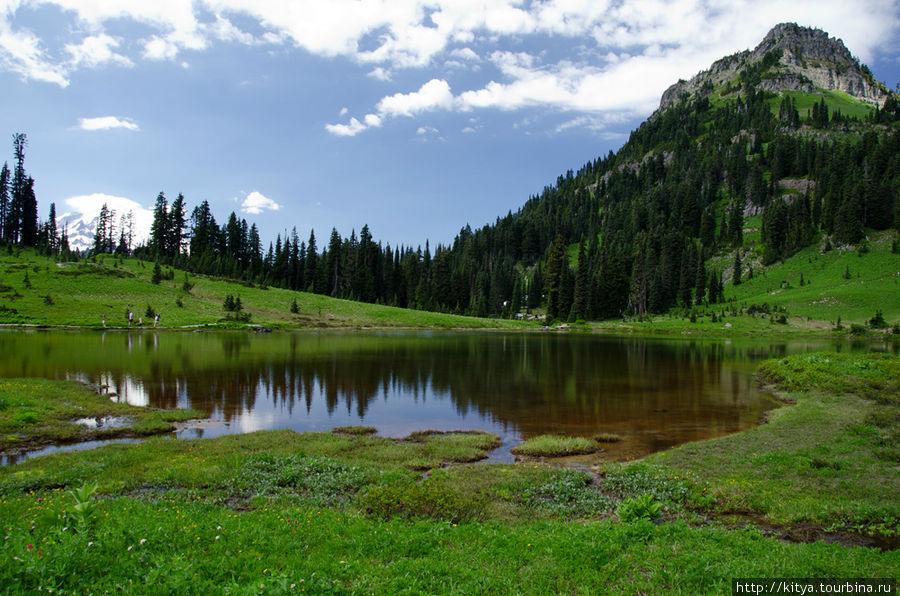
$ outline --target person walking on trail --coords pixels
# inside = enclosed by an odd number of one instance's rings
[[[106,320],[105,313],[102,318],[102,324],[103,328],[106,328]]]
[[[128,321],[129,327],[131,327],[133,323],[133,313],[130,309],[128,312]]]
[[[139,317],[138,321],[138,325],[141,329],[142,327],[142,317]]]
[[[154,319],[154,327],[157,327],[160,319],[160,314],[158,313],[156,313]]]

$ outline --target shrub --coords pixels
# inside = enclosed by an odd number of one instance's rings
[[[367,483],[367,478],[362,469],[327,457],[307,457],[303,455],[275,456],[268,453],[249,457],[241,467],[233,482],[235,489],[250,492],[255,495],[294,494],[319,505],[329,505],[348,500]]]
[[[369,487],[359,498],[360,503],[369,514],[384,518],[396,516],[405,517],[413,517],[424,516],[456,523],[481,519],[486,503],[483,496],[469,492],[465,492],[444,482],[428,478],[420,483],[408,482]]]
[[[583,471],[567,469],[561,469],[554,474],[550,480],[540,485],[527,488],[524,494],[525,501],[534,506],[548,510],[552,513],[566,518],[595,516],[612,510],[612,503],[611,499],[597,490],[593,485],[591,476]]]
[[[626,523],[631,523],[642,520],[654,521],[661,518],[661,504],[655,501],[652,494],[646,493],[639,496],[625,499],[619,503],[616,510],[621,522]]]
[[[154,266],[153,272],[151,278],[151,283],[156,284],[154,285],[159,285],[163,277],[161,267],[158,261],[157,261]]]
[[[876,310],[875,316],[869,320],[869,326],[875,329],[883,329],[888,327],[888,325],[884,318],[881,310]]]

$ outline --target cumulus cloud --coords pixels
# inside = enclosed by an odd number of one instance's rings
[[[449,109],[453,106],[454,98],[449,85],[444,79],[432,79],[421,86],[419,90],[405,94],[399,93],[382,98],[376,106],[376,113],[367,114],[362,122],[355,118],[351,118],[348,124],[326,124],[326,131],[338,136],[354,136],[369,128],[381,126],[385,118],[401,116],[411,117],[424,112],[441,109]]]
[[[89,131],[107,130],[111,129],[122,128],[127,130],[136,131],[140,130],[138,125],[130,119],[122,119],[112,116],[104,116],[106,117],[84,118],[79,119],[78,129]]]
[[[251,191],[241,204],[241,211],[248,214],[259,214],[266,210],[277,211],[282,207],[278,203],[256,191]]]

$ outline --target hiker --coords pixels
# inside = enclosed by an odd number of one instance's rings
[[[105,313],[102,318],[102,324],[103,328],[106,328],[106,320]]]
[[[154,327],[157,327],[160,319],[160,314],[158,313],[155,314],[154,323]]]
[[[142,317],[139,317],[138,322],[138,326],[142,328]]]
[[[128,321],[129,327],[131,327],[133,323],[133,313],[130,309],[128,312]]]

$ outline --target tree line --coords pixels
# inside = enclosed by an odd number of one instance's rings
[[[742,96],[715,106],[707,97],[683,100],[644,122],[618,152],[594,159],[575,172],[569,170],[518,209],[477,230],[465,225],[449,244],[392,247],[375,240],[367,224],[345,238],[334,228],[321,248],[314,230],[303,240],[295,229],[283,231],[265,248],[256,225],[231,213],[223,224],[218,223],[207,200],[190,210],[182,194],[170,202],[162,191],[156,198],[149,241],[133,248],[133,222],[125,215],[116,228],[113,213],[102,208],[92,252],[129,254],[199,273],[359,301],[478,316],[511,316],[525,309],[545,308],[549,319],[584,320],[655,313],[724,301],[724,286],[752,273],[753,257],[764,265],[783,260],[825,234],[831,243],[857,243],[868,229],[886,229],[900,225],[900,107],[892,98],[863,121],[830,111],[823,98],[801,116],[792,97],[784,97],[775,111],[776,96],[745,84]],[[42,229],[37,223],[32,180],[23,174],[24,135],[16,135],[16,167],[11,184],[5,166],[0,180],[3,239],[31,246],[61,247],[51,217]],[[761,251],[754,256],[745,251],[744,220],[758,214],[761,220]],[[735,255],[730,267],[710,268],[710,256]]]

